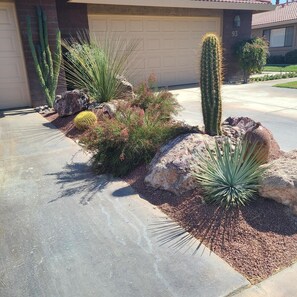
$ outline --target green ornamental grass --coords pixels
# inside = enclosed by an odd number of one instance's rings
[[[197,163],[193,165],[193,174],[196,179],[201,185],[205,193],[205,203],[216,204],[228,208],[238,206],[244,206],[253,199],[259,186],[259,181],[265,169],[258,161],[257,158],[256,144],[252,144],[240,141],[232,149],[232,145],[228,139],[226,138],[220,146],[217,142],[213,151],[206,143],[206,154],[198,154]]]
[[[81,89],[86,89],[90,97],[98,102],[106,102],[116,98],[121,92],[121,81],[116,77],[129,75],[129,66],[132,60],[132,55],[137,47],[139,41],[135,40],[127,41],[115,36],[108,36],[103,40],[90,39],[87,35],[80,34],[76,40],[63,41],[62,44],[67,51],[64,56],[64,67],[66,74],[66,80],[71,87]]]

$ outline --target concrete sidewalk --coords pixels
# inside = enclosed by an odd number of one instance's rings
[[[289,267],[274,275],[260,283],[250,288],[241,290],[238,294],[232,294],[229,296],[240,297],[297,297],[297,286],[296,282],[297,270],[297,263]]]
[[[191,255],[198,242],[186,254],[161,245],[148,229],[152,224],[164,219],[164,214],[134,193],[132,189],[124,182],[93,175],[87,163],[90,156],[83,153],[78,145],[68,139],[39,115],[29,110],[0,113],[0,234],[0,296],[7,297],[155,297],[219,297],[227,296],[249,285],[247,280],[214,254],[205,249],[203,254]]]

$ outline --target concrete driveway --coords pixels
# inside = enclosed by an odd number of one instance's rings
[[[200,249],[205,252],[192,255],[199,242],[195,241],[187,253],[162,245],[149,229],[165,217],[158,209],[142,199],[124,182],[93,174],[88,165],[89,156],[83,153],[80,147],[52,126],[41,116],[29,110],[0,113],[0,291],[1,297],[177,297],[223,297],[248,286],[249,282],[221,259],[207,249]]]
[[[254,83],[243,85],[223,85],[223,119],[232,116],[247,116],[262,123],[266,127],[271,130],[275,138],[278,142],[282,150],[288,151],[297,148],[297,89],[275,88],[274,84],[291,81],[296,81],[296,77],[292,79],[288,79]],[[203,121],[201,108],[200,89],[196,87],[187,87],[185,88],[177,88],[171,91],[177,95],[178,100],[184,109],[177,118],[184,120],[192,125],[202,125]]]

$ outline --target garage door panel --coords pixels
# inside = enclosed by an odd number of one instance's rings
[[[95,28],[96,28],[96,32],[106,32],[108,27],[107,24],[107,20],[101,19],[103,20],[93,20],[90,25],[90,27]]]
[[[161,57],[159,56],[155,56],[151,57],[148,57],[146,60],[146,64],[147,68],[150,68],[157,69],[161,68],[162,63],[161,62]]]
[[[190,53],[184,52],[184,55],[181,55],[177,60],[177,66],[180,67],[187,67],[191,68],[197,63],[196,59],[194,60],[190,60],[187,55],[191,54],[192,56],[192,53]]]
[[[30,101],[23,56],[21,43],[17,26],[17,22],[14,9],[14,5],[11,3],[0,3],[0,79],[0,109],[9,108],[28,106],[30,105]]]
[[[26,95],[23,91],[26,87],[25,83],[21,84],[9,83],[7,83],[3,86],[1,86],[1,102],[0,100],[1,105],[1,109],[15,108],[18,107],[26,106],[27,102],[27,98]],[[21,105],[19,104],[22,103]]]
[[[149,39],[145,40],[145,45],[146,49],[151,50],[159,50],[160,48],[160,39],[158,38],[147,38]]]
[[[146,20],[148,21],[144,21],[144,30],[147,32],[159,32],[160,30],[160,24],[158,20]]]
[[[162,22],[161,25],[161,30],[164,32],[175,32],[176,28],[175,24],[171,23],[173,22],[168,20],[167,22],[166,20]]]
[[[177,79],[180,83],[180,84],[197,83],[198,79],[198,76],[195,70],[193,69],[180,69],[177,73]]]
[[[8,30],[2,31],[2,27],[1,26],[0,34],[0,38],[1,42],[0,43],[0,57],[6,57],[19,55],[19,50],[17,47],[17,41],[14,35],[15,31],[13,30]]]
[[[131,65],[132,73],[138,72],[137,76],[133,75],[136,80],[131,82],[136,83],[143,79],[147,79],[149,75],[153,73],[157,76],[159,85],[171,85],[197,82],[198,76],[198,68],[200,57],[201,38],[206,33],[210,31],[220,33],[220,18],[190,17],[159,17],[135,16],[89,15],[90,30],[97,38],[105,32],[118,32],[121,38],[134,39],[138,40],[139,44],[135,54],[136,58]]]
[[[128,22],[128,31],[131,32],[143,32],[144,30],[143,21],[141,20],[133,20]]]
[[[0,20],[1,30],[7,30],[16,29],[16,25],[14,21],[13,12],[11,9],[11,7],[0,3]]]
[[[178,21],[175,23],[176,31],[178,32],[182,32],[186,33],[189,32],[190,28],[190,22],[185,20],[186,21]]]
[[[163,57],[162,62],[162,64],[163,68],[171,68],[175,69],[176,68],[177,58],[175,55],[170,55]]]
[[[217,23],[213,21],[207,21],[206,23],[205,21],[204,28],[204,29],[209,31],[210,32],[216,32],[217,30]]]
[[[21,67],[20,68],[20,63],[17,59],[13,58],[0,58],[0,65],[6,70],[4,71],[0,71],[0,83],[11,82],[22,82],[23,80],[24,74]]]
[[[165,38],[161,40],[161,49],[166,50],[171,50],[175,48],[176,46],[176,41],[173,37],[167,38],[165,36]]]
[[[172,83],[175,84],[177,84],[177,76],[176,72],[170,71],[163,71],[160,76],[160,85],[162,86],[166,86]]]
[[[110,22],[110,26],[111,32],[125,32],[126,30],[126,22],[121,20],[114,20]]]

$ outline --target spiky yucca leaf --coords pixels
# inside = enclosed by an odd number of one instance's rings
[[[259,180],[265,169],[264,167],[260,167],[261,163],[257,159],[256,144],[250,144],[246,142],[238,141],[233,150],[229,139],[225,139],[221,146],[216,142],[214,150],[209,149],[211,148],[206,143],[206,155],[198,154],[197,164],[193,164],[193,174],[196,179],[201,185],[205,192],[205,202],[220,205],[227,208],[237,206],[243,206],[252,200],[259,186]]]

